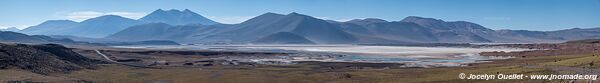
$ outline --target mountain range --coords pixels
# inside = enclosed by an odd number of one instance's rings
[[[70,35],[62,37],[68,37],[75,36],[71,39],[92,42],[96,40],[111,41],[134,41],[165,40],[176,41],[180,43],[246,43],[269,44],[393,44],[416,43],[536,43],[559,42],[571,40],[600,38],[600,28],[592,28],[582,29],[578,28],[554,31],[503,30],[493,30],[472,22],[462,21],[446,21],[438,19],[413,16],[407,17],[399,21],[388,21],[376,18],[356,19],[344,22],[325,20],[306,15],[293,12],[288,14],[266,13],[250,19],[238,24],[222,24],[215,22],[189,10],[166,10],[159,9],[138,20],[129,19],[114,15],[109,15],[93,18],[80,22],[75,22],[67,20],[50,20],[38,25],[27,28],[19,32],[30,34],[51,35]],[[77,37],[89,37],[87,38],[75,38]]]
[[[37,35],[67,35],[83,37],[96,38],[101,38],[115,33],[132,26],[141,24],[152,23],[167,23],[172,25],[195,24],[201,24],[206,25],[219,24],[200,15],[190,11],[186,9],[182,11],[176,10],[170,10],[166,11],[161,9],[159,9],[137,20],[132,19],[119,16],[115,15],[106,15],[98,17],[88,19],[81,22],[76,22],[68,20],[50,20],[34,26],[29,27],[19,32],[28,34]]]

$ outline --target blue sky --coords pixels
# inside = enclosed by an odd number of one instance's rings
[[[407,16],[417,16],[441,19],[448,21],[468,21],[480,24],[486,27],[494,29],[509,29],[538,30],[545,31],[572,28],[585,28],[600,27],[600,0],[0,0],[0,27],[11,27],[26,28],[24,27],[35,25],[47,20],[57,20],[66,19],[79,21],[101,15],[114,14],[136,19],[157,9],[189,9],[216,21],[226,23],[238,23],[253,17],[267,12],[271,12],[285,14],[292,12],[296,12],[324,19],[343,21],[358,18],[378,18],[390,21],[398,21]]]

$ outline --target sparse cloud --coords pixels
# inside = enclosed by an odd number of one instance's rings
[[[249,19],[253,18],[253,16],[209,16],[211,17],[206,17],[208,18],[215,21],[226,24],[235,24],[240,23]]]
[[[4,29],[8,28],[15,27],[21,30],[31,26],[32,25],[22,25],[14,26],[0,25],[0,29]]]
[[[82,21],[87,19],[97,17],[103,15],[104,15],[104,13],[92,11],[81,11],[79,12],[73,12],[66,15],[66,18],[70,20],[78,21]]]
[[[122,16],[127,18],[136,19],[143,17],[145,14],[145,13],[127,12],[107,12],[89,11],[79,11],[75,12],[72,12],[65,15],[60,15],[64,18],[75,21],[82,21],[87,19],[96,17],[106,15],[117,15]]]
[[[0,29],[3,29],[11,27],[12,26],[8,26],[6,25],[0,24]]]
[[[8,26],[0,25],[0,29],[4,29],[9,27]]]

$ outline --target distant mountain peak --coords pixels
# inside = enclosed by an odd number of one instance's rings
[[[167,11],[175,11],[179,12],[180,10],[175,9],[171,9]]]
[[[162,12],[166,12],[166,11],[162,9],[158,9],[152,12],[153,13]]]
[[[269,12],[262,14],[256,17],[266,17],[279,16],[284,16],[286,15],[276,13]]]
[[[115,17],[116,18],[121,17],[123,16],[113,15],[106,15],[102,16],[99,17]]]
[[[221,24],[207,18],[188,9],[185,9],[182,11],[175,9],[171,9],[166,11],[161,9],[159,9],[139,19],[140,21],[153,22],[159,22],[166,23],[172,25],[182,25],[198,23],[205,25],[206,25]]]
[[[44,22],[39,25],[43,24],[47,24],[58,23],[77,23],[77,22],[70,20],[48,20]]]
[[[427,21],[434,22],[432,21],[441,22],[445,22],[443,20],[431,18],[420,17],[416,16],[409,16],[400,21],[405,22],[414,22],[423,21]]]
[[[188,9],[184,9],[183,12],[192,12],[192,11]]]
[[[285,16],[294,17],[305,17],[314,18],[314,17],[307,15],[302,14],[295,12],[293,12],[288,14]]]
[[[68,20],[48,20],[46,21],[44,22],[74,22],[76,21]]]
[[[118,15],[103,15],[105,16],[94,17],[97,19],[128,19],[130,18],[126,18]],[[94,19],[93,17],[92,19]]]
[[[180,13],[195,13],[187,9],[183,10],[174,9],[170,9],[170,10],[164,12],[171,13],[175,13],[173,14]]]
[[[389,21],[387,21],[382,19],[372,18],[366,18],[364,19],[355,19],[348,21],[345,22],[348,23],[352,23],[362,25],[374,23],[384,23]]]
[[[256,17],[268,17],[281,16],[296,17],[313,17],[311,16],[310,16],[302,14],[295,12],[290,13],[286,15],[282,14],[274,13],[270,12],[269,12],[262,14]]]
[[[296,12],[292,12],[292,13],[287,14],[290,15],[302,15]]]
[[[271,12],[268,12],[261,15],[283,15],[281,14]]]
[[[284,16],[287,17],[283,19],[288,19],[303,20],[318,20],[316,19],[321,20],[323,19],[316,18],[311,16],[298,13],[294,12],[290,13]]]
[[[250,23],[250,24],[261,21],[270,21],[275,20],[281,17],[283,17],[286,15],[276,13],[269,12],[262,14],[247,20],[239,24],[246,24]]]
[[[158,15],[167,14],[184,14],[195,13],[191,11],[192,10],[186,9],[182,10],[174,9],[165,10],[161,9],[158,9],[154,11],[150,14],[160,14]]]
[[[121,16],[115,15],[103,15],[105,16],[101,16],[93,18],[88,19],[81,22],[82,23],[86,23],[92,21],[107,21],[122,20],[134,20],[132,19],[126,18]]]
[[[311,16],[310,16],[302,14],[296,12],[292,12],[292,13],[287,14],[287,16],[295,16],[308,17],[313,17]]]

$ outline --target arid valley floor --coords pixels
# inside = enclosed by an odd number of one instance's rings
[[[101,82],[128,83],[149,82],[166,83],[189,83],[193,82],[214,83],[278,83],[282,82],[301,83],[319,83],[323,82],[332,83],[395,83],[418,82],[599,82],[590,80],[473,80],[469,80],[459,79],[458,75],[461,73],[484,74],[600,74],[600,66],[595,64],[600,64],[600,44],[580,41],[557,44],[517,44],[495,45],[479,45],[473,47],[500,46],[534,49],[545,49],[515,52],[484,52],[480,55],[487,56],[511,56],[515,58],[492,60],[489,62],[465,64],[467,66],[453,67],[430,67],[426,68],[418,67],[400,67],[406,64],[396,63],[370,63],[348,62],[326,62],[306,61],[288,65],[274,64],[261,64],[240,62],[219,60],[210,60],[206,58],[229,56],[273,56],[286,55],[284,53],[242,52],[214,51],[176,50],[158,50],[136,49],[78,46],[67,46],[75,52],[80,54],[88,58],[101,61],[96,67],[92,68],[62,72],[50,72],[46,74],[33,73],[27,70],[16,68],[5,68],[0,70],[0,79],[4,82]],[[100,53],[106,55],[106,57],[100,55]]]

